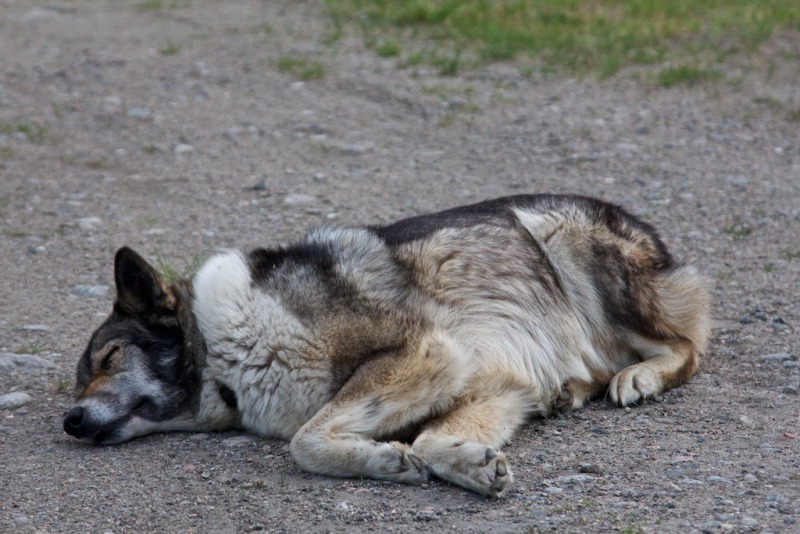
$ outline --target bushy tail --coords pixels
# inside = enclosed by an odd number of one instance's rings
[[[710,283],[691,266],[683,266],[659,275],[656,281],[658,299],[657,303],[660,313],[660,328],[673,335],[690,340],[699,354],[705,352],[710,337],[711,325],[710,311],[711,299],[708,287]]]

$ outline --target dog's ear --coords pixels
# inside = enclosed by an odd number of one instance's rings
[[[122,312],[141,317],[151,317],[166,314],[174,313],[176,305],[176,299],[169,286],[165,284],[157,272],[144,258],[128,247],[122,247],[117,252],[115,258],[115,280],[117,291],[117,305]]]

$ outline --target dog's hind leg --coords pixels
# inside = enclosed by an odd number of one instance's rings
[[[301,468],[310,472],[335,476],[381,479],[419,485],[428,479],[429,471],[426,464],[408,445],[397,442],[380,442],[375,440],[415,426],[446,410],[460,393],[470,372],[467,353],[446,337],[435,333],[426,335],[400,349],[390,351],[362,365],[330,402],[326,405],[295,434],[290,445],[291,454]]]
[[[513,476],[505,454],[498,449],[506,443],[532,410],[532,395],[530,387],[516,382],[514,378],[495,375],[475,377],[468,389],[469,394],[463,397],[449,410],[441,416],[427,424],[412,445],[412,451],[423,458],[437,477],[482,494],[495,497],[505,496],[513,481]]]

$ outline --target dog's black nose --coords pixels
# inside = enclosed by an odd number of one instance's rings
[[[65,417],[63,425],[65,432],[73,436],[79,436],[81,433],[81,426],[84,416],[84,407],[76,406],[69,411]]]

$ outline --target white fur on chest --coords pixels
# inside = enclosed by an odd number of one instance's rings
[[[326,360],[317,358],[306,340],[313,338],[306,329],[282,304],[276,296],[269,295],[253,283],[251,271],[242,253],[235,251],[211,258],[194,278],[195,299],[193,309],[206,342],[208,358],[203,374],[204,381],[216,381],[232,389],[236,395],[243,426],[254,433],[288,439],[328,400],[330,373]]]

